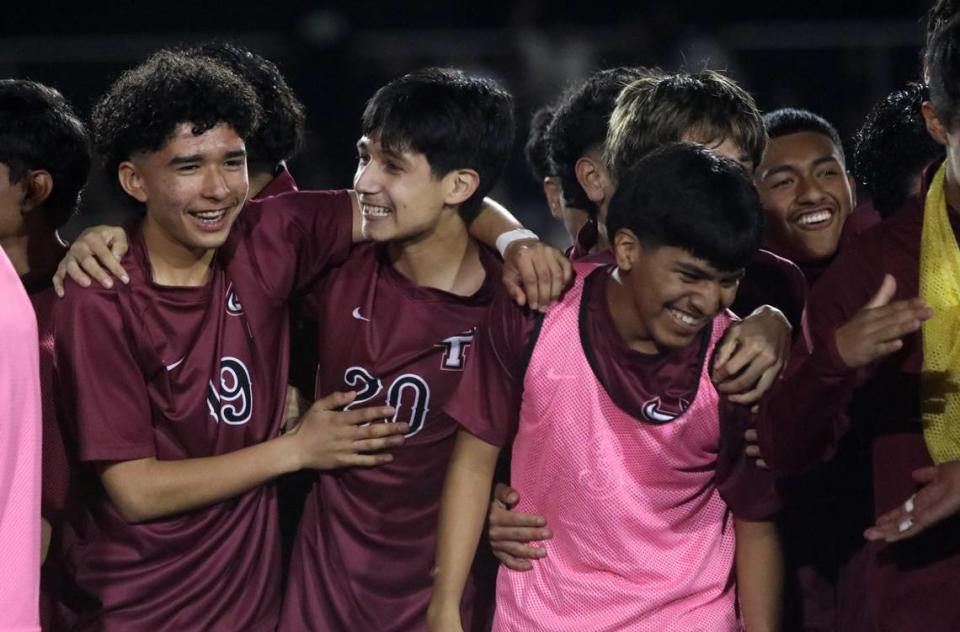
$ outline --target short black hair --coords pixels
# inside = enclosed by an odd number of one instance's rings
[[[111,181],[116,182],[119,164],[138,152],[158,150],[166,143],[179,125],[190,122],[193,134],[199,135],[221,123],[228,125],[245,140],[256,127],[260,119],[261,109],[254,90],[248,83],[227,67],[208,58],[172,49],[166,49],[155,53],[143,63],[123,73],[97,102],[92,112],[92,127],[95,148],[102,159],[104,171]]]
[[[945,149],[929,135],[921,110],[922,103],[928,99],[926,86],[912,81],[903,89],[895,91],[885,97],[871,109],[855,138],[854,161],[856,177],[871,198],[875,209],[883,216],[887,216],[901,207],[911,192],[913,179],[928,165],[944,155]]]
[[[929,77],[928,85],[930,102],[937,116],[947,129],[953,129],[960,118],[960,19],[954,18],[934,33],[927,47],[925,58],[925,67]]]
[[[535,181],[539,184],[543,183],[544,178],[555,175],[551,161],[549,147],[546,136],[547,130],[554,117],[554,107],[549,105],[541,108],[534,113],[531,119],[529,134],[524,149],[525,156],[527,165]]]
[[[66,223],[78,205],[80,194],[85,184],[91,161],[89,138],[86,128],[60,92],[50,87],[29,80],[8,79],[0,81],[0,161],[8,166],[11,183],[18,183],[32,170],[47,170],[53,179],[53,188],[43,207],[49,227],[55,229]]]
[[[282,161],[289,160],[300,151],[304,143],[306,116],[304,106],[286,81],[276,64],[256,53],[231,42],[209,42],[190,51],[209,58],[225,65],[249,83],[255,91],[262,110],[262,117],[259,125],[245,140],[250,170],[263,171],[275,171]]]
[[[487,193],[491,190],[507,163],[513,142],[515,127],[512,95],[491,79],[469,76],[460,70],[445,68],[426,68],[405,75],[380,88],[367,103],[361,122],[363,135],[378,138],[383,148],[399,152],[408,150],[424,154],[435,177],[440,178],[452,171],[467,168],[475,170],[479,176],[479,186],[473,195],[460,206],[461,215],[468,222],[473,219]]]
[[[560,180],[565,202],[569,206],[584,210],[594,218],[598,208],[587,196],[576,177],[575,167],[578,160],[591,150],[602,150],[607,136],[608,125],[616,104],[617,97],[625,86],[637,79],[654,74],[659,71],[640,67],[616,67],[597,71],[582,82],[569,89],[562,95],[555,111],[554,118],[547,131],[547,139],[554,172]]]
[[[835,127],[824,118],[808,110],[793,108],[782,108],[763,114],[763,121],[769,138],[775,138],[792,134],[806,132],[817,133],[828,137],[837,149],[841,159],[845,165],[845,155],[842,141]]]
[[[630,229],[645,247],[671,246],[683,249],[722,271],[734,271],[745,267],[752,259],[761,243],[764,224],[764,215],[755,189],[742,166],[730,159],[719,155],[699,144],[683,142],[669,144],[648,154],[641,160],[633,164],[620,180],[620,184],[610,203],[607,227],[611,240],[620,229]]]

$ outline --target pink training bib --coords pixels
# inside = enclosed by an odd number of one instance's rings
[[[512,484],[522,499],[516,510],[544,515],[554,534],[544,545],[549,556],[534,563],[532,571],[516,572],[501,568],[498,578],[495,631],[570,631],[733,632],[741,629],[736,612],[733,567],[735,544],[732,518],[715,485],[715,467],[719,446],[719,397],[708,376],[708,362],[703,362],[697,396],[683,415],[660,426],[640,421],[621,411],[611,400],[590,367],[580,338],[579,315],[584,279],[594,267],[577,264],[577,281],[564,300],[547,313],[526,373],[519,428],[512,454]],[[725,312],[714,319],[707,359],[732,318]]]

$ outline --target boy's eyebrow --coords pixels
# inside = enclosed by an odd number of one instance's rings
[[[676,269],[691,275],[705,278],[709,278],[713,276],[709,271],[699,266],[681,261],[675,264],[675,269]]]
[[[201,154],[192,154],[194,155],[176,156],[168,162],[168,166],[176,166],[184,164],[190,164],[200,162],[204,159]],[[245,149],[238,149],[227,152],[224,156],[224,159],[232,159],[246,156],[246,152]]]
[[[194,155],[180,156],[176,156],[169,161],[167,165],[173,166],[190,163],[200,162],[202,160],[202,156],[198,154],[192,154]]]

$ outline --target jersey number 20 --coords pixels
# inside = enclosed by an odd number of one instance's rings
[[[387,390],[386,403],[396,410],[391,422],[406,421],[411,428],[405,437],[413,436],[423,429],[429,408],[430,390],[425,380],[416,374],[408,373],[396,377]],[[345,371],[344,378],[348,386],[357,392],[356,399],[344,408],[347,410],[365,404],[380,394],[383,388],[382,381],[363,367],[354,366]]]

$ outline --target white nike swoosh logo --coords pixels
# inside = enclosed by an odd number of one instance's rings
[[[567,379],[571,379],[575,377],[574,375],[561,374],[557,373],[553,367],[550,367],[547,372],[547,379],[550,380],[555,381]]]
[[[369,322],[371,320],[361,315],[359,306],[353,309],[352,315],[355,319]]]
[[[176,361],[169,365],[166,365],[166,370],[171,371],[177,367],[185,360],[185,356],[180,359]]]
[[[677,415],[663,412],[658,410],[656,401],[645,404],[642,410],[644,416],[651,421],[663,423],[671,421],[677,417]]]

